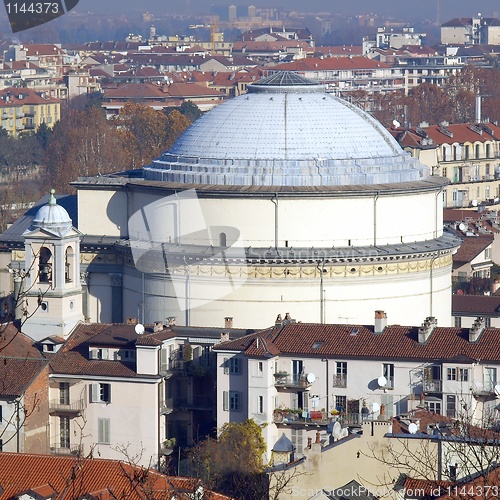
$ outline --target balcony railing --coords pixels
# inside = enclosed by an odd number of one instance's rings
[[[343,427],[359,427],[365,421],[373,420],[373,414],[355,413],[341,413],[337,415],[330,415],[325,412],[317,412],[313,411],[309,412],[307,417],[302,416],[302,413],[297,413],[296,411],[290,412],[275,410],[273,417],[274,423],[279,426],[295,426],[299,427],[302,426],[306,427],[311,426],[327,426],[335,422],[339,422]]]
[[[291,374],[280,372],[282,373],[275,373],[275,382],[274,384],[276,388],[291,389],[305,389],[310,386],[306,378],[303,374]]]
[[[56,443],[51,445],[50,449],[51,453],[55,454],[64,455],[82,455],[83,453],[83,444],[68,447],[64,447],[59,444],[61,443]]]
[[[343,388],[347,387],[347,376],[345,375],[337,375],[334,377],[333,386],[339,388]]]
[[[424,378],[423,384],[423,388],[424,392],[427,392],[438,393],[442,392],[442,380],[440,379],[431,379],[425,380]]]
[[[160,407],[160,413],[164,415],[170,414],[174,411],[204,410],[211,410],[213,407],[213,401],[208,395],[194,395],[193,398],[169,398],[163,401]]]
[[[49,402],[49,414],[58,413],[71,414],[80,415],[83,410],[85,405],[83,399],[79,399],[81,400],[71,401],[67,403],[61,403],[60,400],[53,400]]]

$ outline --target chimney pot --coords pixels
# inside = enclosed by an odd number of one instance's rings
[[[127,317],[126,324],[129,325],[137,325],[138,323],[138,319],[134,317],[129,317],[128,319]]]
[[[308,440],[307,448],[310,449],[312,445],[312,439],[313,438],[309,437]]]
[[[316,439],[315,444],[319,444],[321,443],[320,436],[320,432],[316,432]]]
[[[380,310],[376,310],[375,313],[374,329],[374,333],[378,334],[383,333],[384,330],[387,326],[387,315],[384,311]]]
[[[225,328],[229,328],[227,329],[233,328],[233,317],[226,317],[224,318],[225,324]]]

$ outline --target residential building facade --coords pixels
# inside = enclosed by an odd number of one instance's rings
[[[500,127],[490,123],[466,124],[451,124],[444,122],[439,125],[431,125],[424,123],[417,127],[410,129],[395,129],[390,131],[403,148],[432,169],[433,174],[446,178],[450,181],[450,185],[443,190],[443,206],[449,208],[457,208],[473,206],[500,199]]]
[[[420,327],[388,326],[385,313],[377,310],[373,327],[354,325],[318,325],[281,321],[275,327],[214,347],[217,354],[217,426],[252,418],[262,426],[267,446],[267,459],[270,460],[273,446],[283,432],[292,441],[298,454],[302,453],[309,437],[313,439],[317,430],[325,432],[336,421],[347,427],[359,427],[364,420],[377,419],[383,406],[386,416],[391,417],[411,411],[421,402],[432,412],[454,418],[464,403],[474,410],[474,418],[480,420],[485,409],[494,405],[500,363],[496,353],[492,351],[498,331],[487,327],[483,319],[477,319],[470,330],[438,327],[435,318],[427,318]]]

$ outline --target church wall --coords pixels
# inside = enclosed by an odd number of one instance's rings
[[[166,317],[176,316],[178,324],[186,324],[188,319],[192,326],[224,326],[224,316],[234,316],[234,326],[240,328],[264,328],[273,323],[277,315],[289,312],[295,319],[305,322],[321,322],[320,311],[320,297],[321,279],[317,267],[296,267],[282,268],[258,267],[250,266],[232,269],[231,281],[225,274],[224,268],[199,267],[193,266],[189,271],[190,301],[186,302],[186,269],[178,268],[172,275],[173,283],[162,275],[144,274],[144,298],[142,275],[131,268],[126,268],[124,275],[124,317],[133,316],[144,322],[165,321]],[[386,310],[393,323],[406,324],[420,324],[428,316],[436,316],[440,326],[451,326],[451,256],[447,255],[437,260],[433,259],[366,265],[327,266],[323,276],[324,302],[324,318],[326,323],[372,324],[373,312],[378,309]],[[142,303],[143,297],[145,302],[144,317],[142,317]],[[188,316],[185,309],[189,303],[191,307]],[[431,260],[433,266],[431,283]]]
[[[126,237],[127,233],[128,214],[127,211],[127,196],[125,192],[114,190],[95,190],[79,189],[78,194],[78,228],[83,234],[114,236],[119,237]]]

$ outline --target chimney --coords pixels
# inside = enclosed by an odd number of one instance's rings
[[[469,342],[474,342],[478,341],[480,336],[483,332],[484,331],[486,326],[485,321],[483,317],[477,317],[469,331]]]
[[[167,326],[175,326],[176,324],[176,317],[168,317],[167,320]]]
[[[427,317],[423,323],[421,327],[419,327],[418,332],[418,343],[426,343],[437,325],[437,319],[434,317]]]
[[[374,329],[374,333],[377,334],[383,333],[384,330],[387,326],[387,315],[385,312],[380,310],[376,310],[375,313]]]
[[[225,323],[225,327],[226,329],[230,329],[233,328],[233,317],[225,317],[224,319]]]
[[[475,105],[476,103],[475,110],[475,123],[481,123],[482,118],[481,113],[482,115],[481,106],[481,99],[482,99],[481,95],[476,95]]]
[[[318,430],[318,432],[316,432],[316,439],[315,444],[319,444],[321,443],[321,439],[320,438],[321,434]]]
[[[281,313],[280,315],[279,313],[275,321],[276,326],[277,325],[281,324],[283,320],[282,319]]]
[[[137,325],[138,323],[138,319],[134,317],[129,317],[128,319],[127,317],[126,324],[129,325]]]
[[[224,342],[226,342],[230,340],[229,335],[229,333],[224,333],[226,332],[222,333],[221,332],[220,339],[221,343]]]
[[[157,333],[163,330],[163,323],[161,322],[154,322],[153,328],[153,332],[156,333]]]

